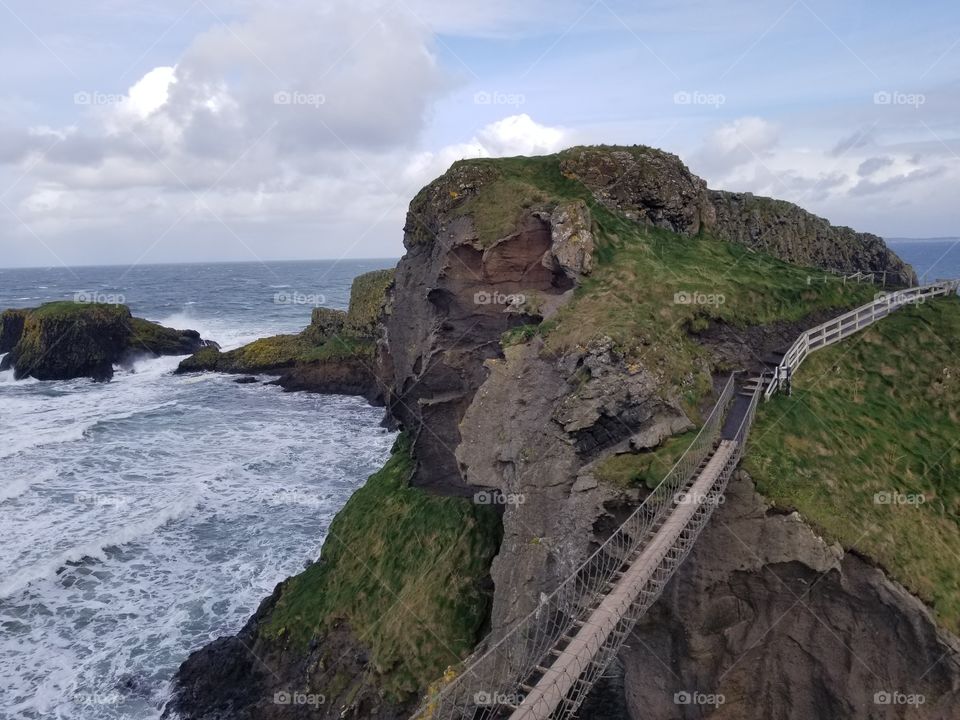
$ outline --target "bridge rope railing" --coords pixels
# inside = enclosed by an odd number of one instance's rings
[[[956,293],[960,284],[960,280],[944,280],[923,286],[890,292],[879,293],[873,301],[841,315],[800,334],[773,371],[773,376],[764,393],[766,400],[789,383],[794,373],[810,353],[839,341],[861,330],[904,306],[922,303],[929,299]]]
[[[542,596],[537,606],[488,649],[474,654],[461,663],[462,672],[425,701],[414,717],[420,720],[469,718],[473,720],[501,717],[505,710],[520,705],[523,686],[527,684],[532,670],[543,666],[548,655],[605,594],[617,574],[638,551],[653,538],[676,502],[677,493],[683,491],[718,441],[726,409],[734,394],[735,376],[731,375],[721,391],[717,401],[694,440],[666,475],[619,528],[615,531],[549,595]]]
[[[613,662],[636,625],[661,594],[668,582],[686,558],[715,510],[723,501],[728,483],[740,461],[762,392],[758,385],[753,393],[738,428],[731,439],[721,441],[715,469],[708,464],[703,471],[704,476],[687,491],[679,493],[673,515],[674,529],[664,526],[659,550],[645,550],[638,558],[635,573],[640,580],[636,583],[621,583],[605,601],[616,623],[608,621],[602,641],[590,643],[602,635],[598,632],[583,632],[600,628],[582,628],[580,635],[588,635],[591,640],[579,644],[590,652],[568,662],[562,671],[547,670],[553,675],[547,681],[562,688],[563,699],[557,701],[560,694],[533,688],[533,692],[510,717],[511,720],[568,720],[574,717],[596,682]],[[594,612],[589,623],[602,624],[605,618],[603,612]],[[629,592],[618,592],[624,584],[629,586]]]

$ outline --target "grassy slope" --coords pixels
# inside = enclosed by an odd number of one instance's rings
[[[811,271],[709,236],[685,237],[668,231],[640,226],[600,206],[581,182],[562,174],[558,155],[541,157],[461,161],[495,168],[499,178],[485,185],[484,191],[464,201],[454,212],[472,215],[482,243],[487,244],[508,234],[523,211],[532,208],[548,209],[566,200],[583,199],[590,207],[598,231],[595,269],[576,291],[574,300],[538,330],[512,330],[506,341],[521,341],[536,333],[546,335],[548,350],[563,351],[606,335],[611,337],[622,350],[662,376],[693,405],[710,390],[710,377],[702,371],[702,350],[689,337],[686,329],[703,324],[707,318],[715,318],[741,327],[779,320],[796,320],[822,308],[849,308],[873,299],[874,286],[806,285]],[[725,302],[715,305],[675,304],[677,292],[722,296]]]
[[[282,595],[263,632],[298,647],[304,647],[313,635],[340,620],[346,621],[358,639],[370,649],[378,684],[395,699],[407,700],[463,657],[476,644],[489,613],[490,596],[481,587],[500,542],[500,523],[495,511],[465,499],[435,497],[407,485],[412,466],[407,442],[400,438],[388,463],[355,493],[333,521],[319,563],[285,583]]]
[[[615,455],[597,468],[595,475],[600,481],[623,488],[627,488],[638,485],[651,489],[656,487],[686,450],[698,434],[695,430],[668,438],[655,451]]]
[[[574,300],[562,308],[557,316],[537,327],[514,328],[504,336],[505,343],[522,342],[542,334],[548,350],[562,352],[608,335],[625,354],[662,378],[664,386],[680,395],[691,417],[696,419],[699,401],[711,391],[711,380],[704,350],[689,337],[689,330],[704,326],[708,319],[721,320],[739,327],[800,319],[817,310],[834,307],[839,311],[870,301],[877,290],[873,285],[806,284],[810,274],[820,274],[709,236],[686,237],[668,231],[638,225],[599,205],[580,181],[562,174],[558,156],[461,161],[483,165],[496,170],[500,177],[485,186],[484,191],[462,203],[455,212],[472,215],[482,243],[489,244],[510,232],[522,212],[534,208],[548,209],[561,202],[582,198],[590,206],[597,232],[596,266],[575,292]],[[620,455],[598,468],[598,478],[619,485],[655,485],[685,449],[684,444],[669,441],[657,452]],[[676,293],[699,293],[723,298],[723,303],[706,305],[675,303]]]
[[[851,339],[811,355],[796,376],[793,397],[777,397],[760,408],[745,463],[762,493],[784,508],[794,508],[832,540],[866,553],[933,606],[942,624],[960,632],[960,433],[960,300],[949,299],[905,309]],[[924,496],[923,504],[883,504],[875,501],[877,492]]]

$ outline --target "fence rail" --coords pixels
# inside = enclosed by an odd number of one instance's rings
[[[810,353],[839,341],[855,333],[907,305],[922,303],[928,299],[956,293],[960,284],[960,280],[946,280],[919,287],[882,293],[873,301],[808,330],[802,333],[786,352],[782,360],[774,370],[772,379],[767,386],[764,394],[767,399],[790,382],[793,374]]]
[[[839,271],[827,270],[823,276],[807,276],[807,285],[818,283],[826,284],[831,281],[836,282],[840,282],[845,285],[849,282],[859,284],[865,282],[876,283],[882,286],[886,286],[886,270],[879,273],[865,273],[858,271],[851,274],[846,274]]]

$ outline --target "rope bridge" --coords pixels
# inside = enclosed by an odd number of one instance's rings
[[[957,292],[960,282],[953,280],[878,296],[875,301],[803,333],[772,370],[750,380],[739,392],[748,399],[734,404],[735,375],[731,375],[697,436],[671,470],[618,529],[548,596],[543,596],[535,610],[515,625],[500,641],[464,661],[461,673],[429,698],[414,716],[415,720],[563,720],[574,717],[590,690],[618,653],[632,629],[657,598],[687,555],[718,504],[743,453],[758,403],[780,389],[789,388],[789,378],[808,353],[842,339],[906,305]]]

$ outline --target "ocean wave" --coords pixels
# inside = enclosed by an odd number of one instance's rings
[[[15,478],[9,481],[4,485],[0,487],[0,503],[13,499],[22,495],[28,490],[31,484],[26,478]]]
[[[277,334],[277,328],[265,327],[260,328],[242,327],[238,328],[237,323],[226,319],[197,317],[189,312],[183,312],[170,315],[158,321],[163,325],[180,329],[192,329],[198,331],[203,338],[217,342],[223,350],[229,350],[250,343],[257,339]]]
[[[76,545],[48,560],[35,563],[26,568],[10,573],[0,585],[0,598],[7,598],[22,590],[32,583],[55,574],[68,563],[81,561],[88,557],[97,560],[105,559],[107,549],[124,545],[154,533],[169,522],[182,519],[187,516],[200,504],[201,493],[198,485],[194,492],[186,497],[159,510],[151,511],[148,517],[121,527],[94,540]]]
[[[179,401],[171,400],[164,402],[141,406],[99,417],[93,416],[86,419],[76,419],[70,424],[62,424],[57,416],[50,421],[54,423],[54,427],[40,428],[34,427],[22,432],[20,427],[5,437],[0,436],[4,441],[4,447],[0,452],[0,459],[12,457],[25,451],[42,447],[78,442],[99,426],[168,408],[177,406]]]

